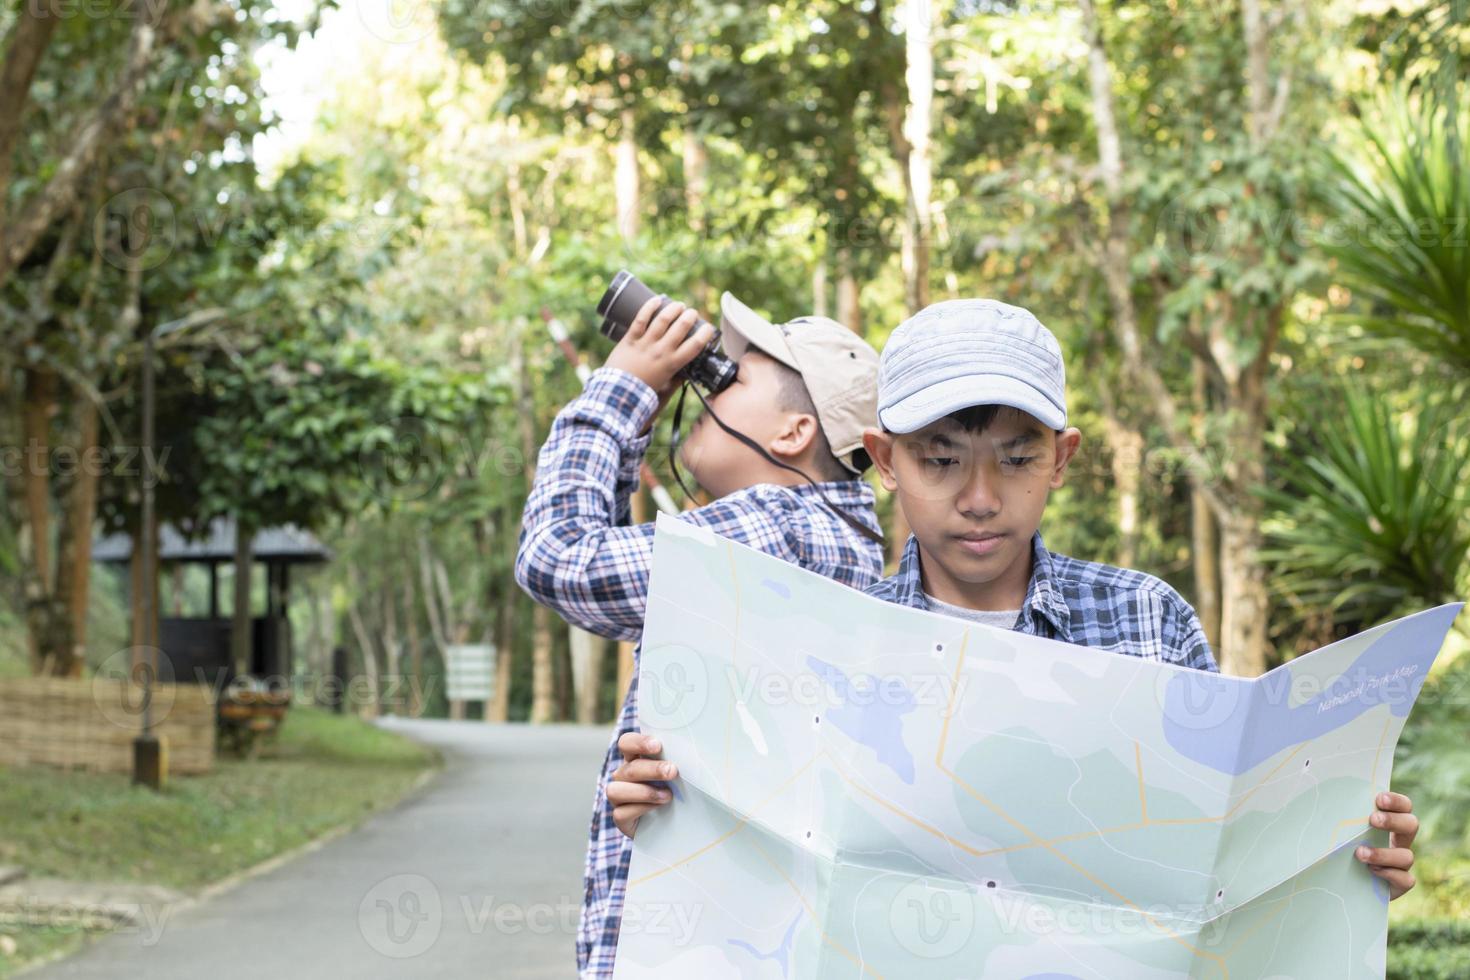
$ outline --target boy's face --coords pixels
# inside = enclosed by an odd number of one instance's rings
[[[751,347],[740,357],[737,377],[734,383],[707,401],[724,423],[767,449],[776,458],[790,463],[815,433],[816,420],[783,408],[778,363],[762,352]],[[708,417],[708,413],[700,413],[680,448],[681,460],[702,487],[717,499],[760,481],[768,465],[748,447],[735,440]]]
[[[1022,597],[1030,574],[1031,538],[1038,527],[1051,489],[1061,487],[1067,466],[1080,444],[1080,432],[1072,427],[1058,434],[1019,409],[1003,408],[985,431],[968,432],[953,419],[942,419],[914,433],[899,435],[869,429],[864,441],[886,488],[898,495],[899,503],[924,553],[926,585],[938,597],[954,602],[956,595],[984,602],[997,586],[1005,586],[1007,604],[996,608],[1008,608],[1018,582]]]

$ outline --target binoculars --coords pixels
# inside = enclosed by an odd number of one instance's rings
[[[626,333],[640,308],[657,294],[626,269],[616,274],[597,306],[597,313],[604,318],[599,331],[614,342],[619,341]],[[712,396],[723,390],[733,383],[737,375],[738,365],[720,351],[720,330],[716,328],[710,342],[676,377],[694,382]],[[690,329],[690,336],[705,324],[700,320]]]

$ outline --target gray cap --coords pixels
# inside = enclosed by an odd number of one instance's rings
[[[1026,309],[987,299],[957,299],[930,305],[896,327],[881,354],[877,415],[884,430],[908,434],[963,408],[992,404],[1010,406],[1029,413],[1051,429],[1066,428],[1065,375],[1060,345],[1052,333]]]

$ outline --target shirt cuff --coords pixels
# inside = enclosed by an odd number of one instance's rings
[[[656,415],[659,407],[658,395],[646,382],[621,369],[602,367],[592,373],[576,403],[578,416],[599,426],[613,436],[624,449],[633,451],[640,455],[650,442],[652,433],[639,435]]]

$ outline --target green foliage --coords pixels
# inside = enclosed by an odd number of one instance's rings
[[[0,291],[0,326],[10,342],[0,352],[0,369],[43,360],[93,381],[126,358],[125,311],[130,299],[129,265],[136,263],[144,274],[138,282],[140,325],[150,327],[212,300],[259,257],[231,235],[241,194],[253,185],[255,171],[246,149],[271,121],[263,107],[254,52],[265,43],[293,45],[320,10],[309,4],[303,24],[283,17],[270,0],[243,0],[228,4],[175,5],[161,26],[158,55],[139,96],[136,125],[117,131],[82,184],[77,205],[66,212]],[[25,116],[7,203],[10,216],[19,213],[56,171],[85,121],[116,88],[129,51],[128,37],[142,10],[122,2],[106,1],[81,8],[62,5],[57,31],[40,65]]]
[[[211,371],[191,438],[197,455],[197,516],[203,517],[233,513],[250,526],[287,521],[306,527],[320,527],[328,518],[360,509],[376,488],[374,480],[398,480],[391,468],[402,463],[403,441],[419,438],[421,428],[455,428],[493,403],[493,394],[480,377],[450,375],[376,357],[360,343],[326,343],[327,338],[305,337],[260,345],[235,364]]]
[[[1470,657],[1463,656],[1431,677],[1423,689],[1401,737],[1396,754],[1393,776],[1394,788],[1412,798],[1422,826],[1420,840],[1428,858],[1417,871],[1430,876],[1455,853],[1470,854],[1470,747],[1465,737],[1470,728]],[[1461,879],[1463,911],[1470,913],[1470,878]]]
[[[1460,920],[1418,920],[1393,925],[1389,935],[1387,980],[1460,980],[1470,974],[1470,923]]]
[[[1470,472],[1470,442],[1450,424],[1461,410],[1456,400],[1418,404],[1406,418],[1390,408],[1383,394],[1349,386],[1331,410],[1295,437],[1279,462],[1280,484],[1262,491],[1275,514],[1266,526],[1270,542],[1262,557],[1271,565],[1277,594],[1300,616],[1326,613],[1334,624],[1352,632],[1417,608],[1453,600],[1470,554],[1470,521],[1466,520],[1465,479]]]
[[[1465,0],[1422,0],[1416,3],[1394,4],[1386,7],[1376,4],[1357,5],[1352,26],[1359,32],[1358,47],[1375,54],[1381,73],[1415,85],[1427,83],[1448,87],[1463,79],[1470,65],[1470,6]]]
[[[623,109],[632,110],[637,145],[666,171],[639,208],[645,218],[663,218],[662,231],[702,223],[695,261],[733,241],[779,238],[797,224],[806,263],[830,250],[845,249],[865,275],[874,273],[895,246],[896,199],[890,186],[892,109],[901,112],[902,38],[893,31],[889,5],[836,2],[771,4],[754,17],[748,9],[728,2],[664,3],[582,0],[552,5],[479,0],[443,0],[438,15],[449,48],[477,65],[505,65],[505,90],[498,111],[538,120],[569,135],[590,134],[608,142],[622,137]],[[732,153],[712,157],[709,187],[729,190],[694,214],[687,207],[677,148],[685,132]],[[602,221],[611,225],[611,189],[603,184]]]
[[[1327,206],[1338,222],[1324,234],[1324,251],[1336,261],[1340,280],[1368,301],[1367,311],[1350,319],[1381,335],[1402,339],[1470,375],[1470,139],[1470,99],[1447,106],[1425,94],[1414,94],[1401,87],[1386,91],[1362,107],[1362,121],[1348,124],[1342,144],[1328,156],[1321,185]]]

